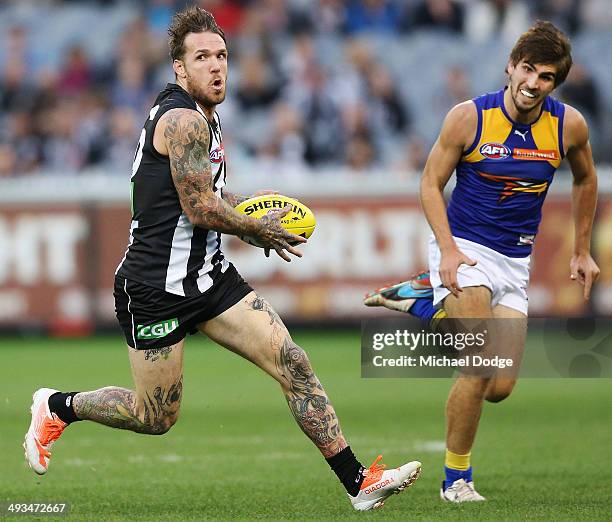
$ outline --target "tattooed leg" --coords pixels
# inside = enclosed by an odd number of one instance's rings
[[[290,409],[300,428],[315,444],[326,458],[334,455],[346,447],[347,443],[341,431],[338,419],[326,393],[315,374],[304,350],[294,343],[280,317],[262,297],[252,293],[242,301],[219,316],[199,326],[200,330],[215,341],[253,362],[279,382],[286,397]]]
[[[76,416],[82,420],[89,420],[103,424],[107,426],[148,434],[164,434],[172,427],[178,418],[178,414],[182,392],[182,377],[167,390],[159,386],[154,389],[152,393],[147,392],[145,397],[139,398],[134,391],[117,387],[106,387],[95,391],[79,393],[74,397],[73,406]]]
[[[291,411],[301,429],[313,442],[326,458],[332,457],[348,446],[341,430],[336,413],[312,368],[305,351],[296,344],[287,335],[276,357],[276,368],[282,379],[281,384]]]
[[[264,311],[268,314],[270,321],[269,325],[274,326],[275,323],[285,328],[280,317],[264,299],[258,295],[256,295],[253,300],[249,303],[252,310],[257,311]]]
[[[136,391],[118,387],[106,387],[98,390],[76,394],[73,400],[73,409],[79,419],[97,422],[111,427],[149,434],[162,434],[167,432],[177,420],[182,396],[182,341],[176,345],[157,349],[137,351],[130,348],[130,358],[134,380],[136,384]]]

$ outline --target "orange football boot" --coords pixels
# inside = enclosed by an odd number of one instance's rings
[[[48,468],[51,452],[50,450],[53,444],[61,435],[67,424],[60,419],[55,413],[51,413],[49,409],[48,402],[49,397],[59,391],[54,389],[42,388],[33,393],[33,402],[31,408],[32,419],[23,444],[25,455],[29,465],[37,474],[42,475],[46,473]]]

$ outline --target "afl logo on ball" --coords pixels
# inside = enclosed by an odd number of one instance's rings
[[[502,144],[496,143],[484,143],[480,148],[480,153],[487,158],[496,160],[499,159],[503,159],[510,156],[511,152],[509,148]]]

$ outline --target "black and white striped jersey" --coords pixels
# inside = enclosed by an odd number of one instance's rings
[[[181,296],[195,296],[206,292],[229,266],[221,250],[221,233],[192,225],[183,211],[172,179],[169,158],[158,153],[153,146],[153,138],[155,127],[161,116],[170,109],[185,108],[199,111],[206,120],[204,113],[187,92],[178,85],[169,83],[156,99],[141,133],[132,168],[131,187],[132,218],[128,248],[116,272],[118,276]],[[215,112],[214,121],[208,123],[210,134],[209,154],[214,180],[214,193],[221,198],[226,176],[224,152],[218,115]]]

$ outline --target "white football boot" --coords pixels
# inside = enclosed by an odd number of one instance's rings
[[[456,503],[485,501],[486,499],[475,490],[473,481],[467,482],[463,479],[458,479],[450,486],[445,490],[443,489],[444,481],[440,490],[440,498],[445,501]]]
[[[55,413],[51,413],[49,409],[48,402],[49,397],[59,391],[54,389],[42,388],[33,393],[33,402],[31,408],[32,419],[23,444],[25,455],[29,465],[37,474],[42,475],[46,473],[51,455],[50,449],[55,441],[59,438],[67,424],[60,419]]]
[[[382,455],[379,455],[369,468],[363,472],[365,478],[361,485],[360,490],[357,496],[348,495],[354,508],[359,511],[364,511],[383,507],[385,500],[393,494],[398,494],[413,484],[417,479],[421,471],[421,463],[417,461],[413,461],[403,465],[398,468],[387,470],[385,465],[379,465],[378,462],[382,459]]]

